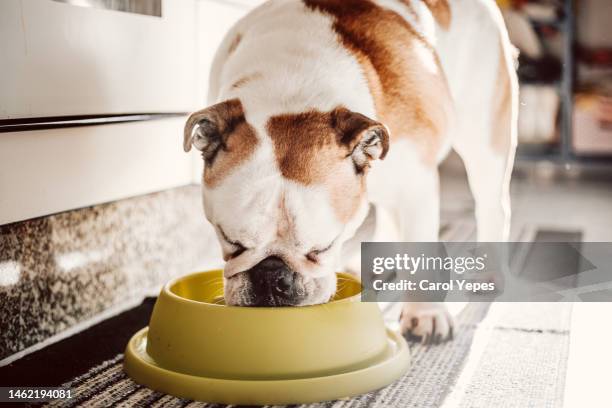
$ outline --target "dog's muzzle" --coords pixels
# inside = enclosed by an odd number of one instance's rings
[[[290,269],[283,260],[275,256],[271,256],[266,258],[244,273],[246,273],[251,285],[251,293],[252,301],[251,306],[290,306],[299,304],[303,294],[303,290],[299,290],[300,285],[300,278],[298,274]]]

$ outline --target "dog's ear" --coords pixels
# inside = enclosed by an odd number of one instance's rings
[[[362,172],[367,167],[371,161],[379,159],[384,159],[389,149],[389,133],[387,128],[381,123],[373,120],[363,115],[344,108],[338,108],[334,110],[332,115],[333,125],[340,135],[340,143],[344,144],[350,149],[352,159],[358,172]]]
[[[241,103],[238,99],[232,99],[214,105],[194,113],[189,117],[185,125],[184,132],[184,141],[183,145],[185,152],[190,152],[192,144],[198,150],[200,150],[205,160],[211,162],[219,151],[226,146],[227,139],[236,127],[245,121],[244,112]]]

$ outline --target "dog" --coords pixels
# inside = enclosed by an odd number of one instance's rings
[[[518,88],[512,48],[500,11],[492,0],[270,0],[246,15],[228,33],[217,51],[210,73],[209,107],[192,114],[187,120],[184,135],[184,151],[194,146],[204,159],[203,198],[205,216],[215,228],[226,263],[224,272],[226,304],[244,306],[301,306],[327,302],[335,292],[337,268],[359,271],[355,256],[346,250],[361,241],[437,241],[439,228],[439,186],[437,166],[452,148],[459,154],[465,165],[474,199],[478,241],[503,241],[508,238],[510,213],[509,184],[516,143],[517,101]],[[400,320],[402,330],[427,341],[439,342],[452,337],[453,322],[443,303],[404,303]]]

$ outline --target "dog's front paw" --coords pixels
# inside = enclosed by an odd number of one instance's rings
[[[418,341],[424,344],[436,344],[453,339],[454,324],[454,320],[444,304],[436,303],[404,303],[400,317],[400,325],[402,333],[406,335],[409,340]]]

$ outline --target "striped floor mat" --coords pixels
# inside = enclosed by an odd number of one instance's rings
[[[434,346],[411,345],[412,365],[407,374],[386,388],[353,399],[305,405],[310,408],[329,407],[437,407],[441,406],[492,407],[557,407],[562,405],[562,400],[569,333],[570,304],[491,304],[473,303],[466,306],[457,317],[458,328],[455,340],[446,344]],[[73,400],[52,402],[47,406],[60,407],[88,406],[153,407],[212,407],[216,405],[189,401],[162,394],[136,384],[127,377],[122,368],[123,356],[118,354],[114,359],[107,361],[64,385],[73,389]],[[542,316],[547,316],[547,321],[542,325]]]
[[[562,403],[569,342],[569,331],[572,305],[567,303],[472,303],[464,306],[455,316],[457,324],[454,341],[440,345],[426,346],[411,343],[412,364],[408,373],[386,388],[351,399],[297,406],[292,408],[422,407],[445,407],[561,407]],[[118,355],[64,385],[73,389],[74,399],[50,402],[47,406],[58,407],[90,406],[147,407],[221,407],[217,405],[185,400],[160,393],[139,385],[128,378],[122,369],[123,355]],[[471,240],[474,235],[473,222],[455,223],[441,229],[442,240]],[[397,322],[397,317],[390,316],[393,310],[387,310],[384,317],[390,322]],[[521,237],[531,242],[535,235]]]

